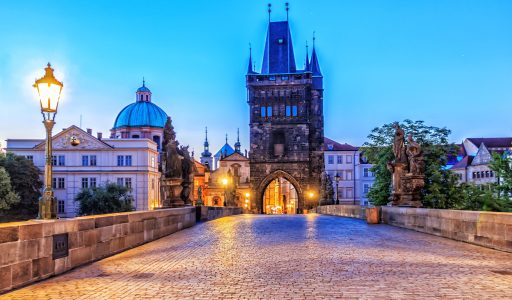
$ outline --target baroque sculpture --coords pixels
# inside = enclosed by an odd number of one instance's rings
[[[424,187],[425,171],[425,166],[423,152],[420,145],[413,140],[413,136],[409,133],[407,137],[407,146],[405,142],[405,133],[398,123],[394,123],[395,132],[393,144],[393,149],[394,159],[387,164],[388,169],[392,174],[392,192],[390,197],[390,201],[388,205],[395,206],[421,207],[421,191]]]
[[[188,147],[179,146],[170,116],[168,117],[164,129],[164,135],[162,148],[164,150],[161,157],[161,170],[162,174],[161,181],[161,194],[163,207],[178,207],[192,204],[190,197],[190,186],[193,182],[193,175],[195,166],[188,152]]]

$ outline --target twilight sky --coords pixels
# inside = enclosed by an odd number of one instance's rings
[[[42,76],[47,62],[52,62],[58,78],[64,81],[64,92],[57,118],[56,131],[74,124],[79,126],[81,114],[84,127],[103,132],[107,136],[117,114],[123,107],[135,101],[135,92],[144,77],[153,94],[153,101],[171,115],[180,142],[195,148],[196,156],[201,152],[205,125],[209,128],[210,147],[215,152],[224,142],[224,134],[228,133],[231,145],[236,137],[236,129],[240,126],[242,149],[248,148],[248,106],[246,102],[245,79],[248,57],[248,44],[252,42],[256,71],[260,70],[267,25],[266,1],[84,1],[20,1],[2,1],[0,9],[0,140],[5,147],[5,138],[42,138],[44,134],[39,107],[32,86],[35,78]],[[452,129],[452,141],[460,141],[465,137],[512,136],[512,0],[497,1],[368,0],[326,1],[290,0],[290,19],[297,67],[304,65],[306,39],[311,44],[312,32],[316,31],[316,44],[324,79],[325,135],[340,142],[362,145],[371,129],[384,123],[408,118]],[[273,1],[272,20],[285,19],[284,1]]]

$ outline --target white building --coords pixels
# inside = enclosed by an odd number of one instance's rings
[[[335,192],[334,197],[334,201],[339,200],[340,204],[354,204],[367,205],[368,201],[367,194],[375,179],[370,169],[372,167],[361,154],[358,147],[347,144],[342,144],[334,141],[328,138],[324,138],[324,152],[325,170],[332,180]],[[340,177],[337,192],[336,189],[336,174]]]
[[[112,182],[130,187],[134,198],[134,206],[136,210],[147,210],[160,206],[160,197],[157,144],[152,140],[147,138],[127,139],[102,139],[100,132],[96,138],[90,133],[86,132],[75,126],[71,126],[53,136],[52,140],[53,146],[53,186],[55,195],[58,201],[58,213],[60,217],[71,217],[76,215],[78,205],[74,200],[81,189],[101,185]],[[41,139],[8,139],[6,150],[15,154],[24,156],[32,160],[41,171],[41,178],[43,179],[45,160],[45,141]],[[76,146],[71,145],[72,136],[79,140],[80,144]]]

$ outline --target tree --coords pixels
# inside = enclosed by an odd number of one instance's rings
[[[32,161],[22,156],[18,156],[12,153],[5,154],[0,154],[0,167],[4,167],[10,177],[12,188],[20,196],[20,201],[11,208],[11,214],[36,215],[38,210],[38,200],[41,195],[41,189],[43,185],[39,176],[40,172],[38,168],[34,165]]]
[[[0,167],[0,210],[7,210],[11,208],[15,204],[19,203],[20,199],[17,193],[14,192],[12,188],[10,179],[9,175],[4,167]]]
[[[449,129],[425,125],[423,121],[412,121],[407,119],[400,123],[400,125],[406,133],[412,133],[413,137],[422,147],[424,154],[426,168],[425,173],[425,186],[422,192],[423,196],[423,204],[425,207],[440,208],[449,208],[454,206],[456,202],[462,200],[461,192],[457,187],[457,179],[455,174],[443,168],[447,162],[447,155],[455,153],[457,149],[456,145],[452,144],[448,142]],[[374,165],[371,170],[375,175],[376,179],[368,194],[369,199],[375,205],[385,205],[389,202],[389,198],[391,191],[391,174],[387,168],[387,162],[394,158],[392,148],[394,133],[393,123],[389,123],[377,128],[374,128],[368,137],[369,141],[363,145],[362,151],[370,163]]]
[[[75,201],[79,202],[79,215],[90,215],[120,212],[133,211],[132,201],[133,203],[133,196],[129,194],[130,190],[129,188],[112,183],[107,183],[106,185],[97,187],[83,189],[75,196]]]
[[[494,153],[492,155],[492,159],[490,165],[490,169],[493,170],[498,181],[495,186],[495,190],[498,198],[502,198],[505,200],[510,200],[512,196],[512,158],[509,152],[502,153],[504,154]]]

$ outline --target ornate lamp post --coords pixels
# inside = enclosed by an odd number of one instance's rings
[[[224,189],[224,207],[228,206],[227,205],[227,191],[228,179],[223,177],[222,182]]]
[[[45,76],[35,81],[33,87],[37,89],[40,102],[41,110],[43,117],[43,121],[46,131],[46,155],[45,166],[44,189],[42,197],[39,200],[39,212],[38,219],[57,219],[57,203],[53,193],[52,186],[52,129],[55,124],[54,120],[57,111],[63,84],[55,78],[50,64],[49,62],[45,70]]]
[[[336,205],[339,205],[338,188],[339,180],[340,182],[341,178],[337,172],[335,176],[336,188]]]

